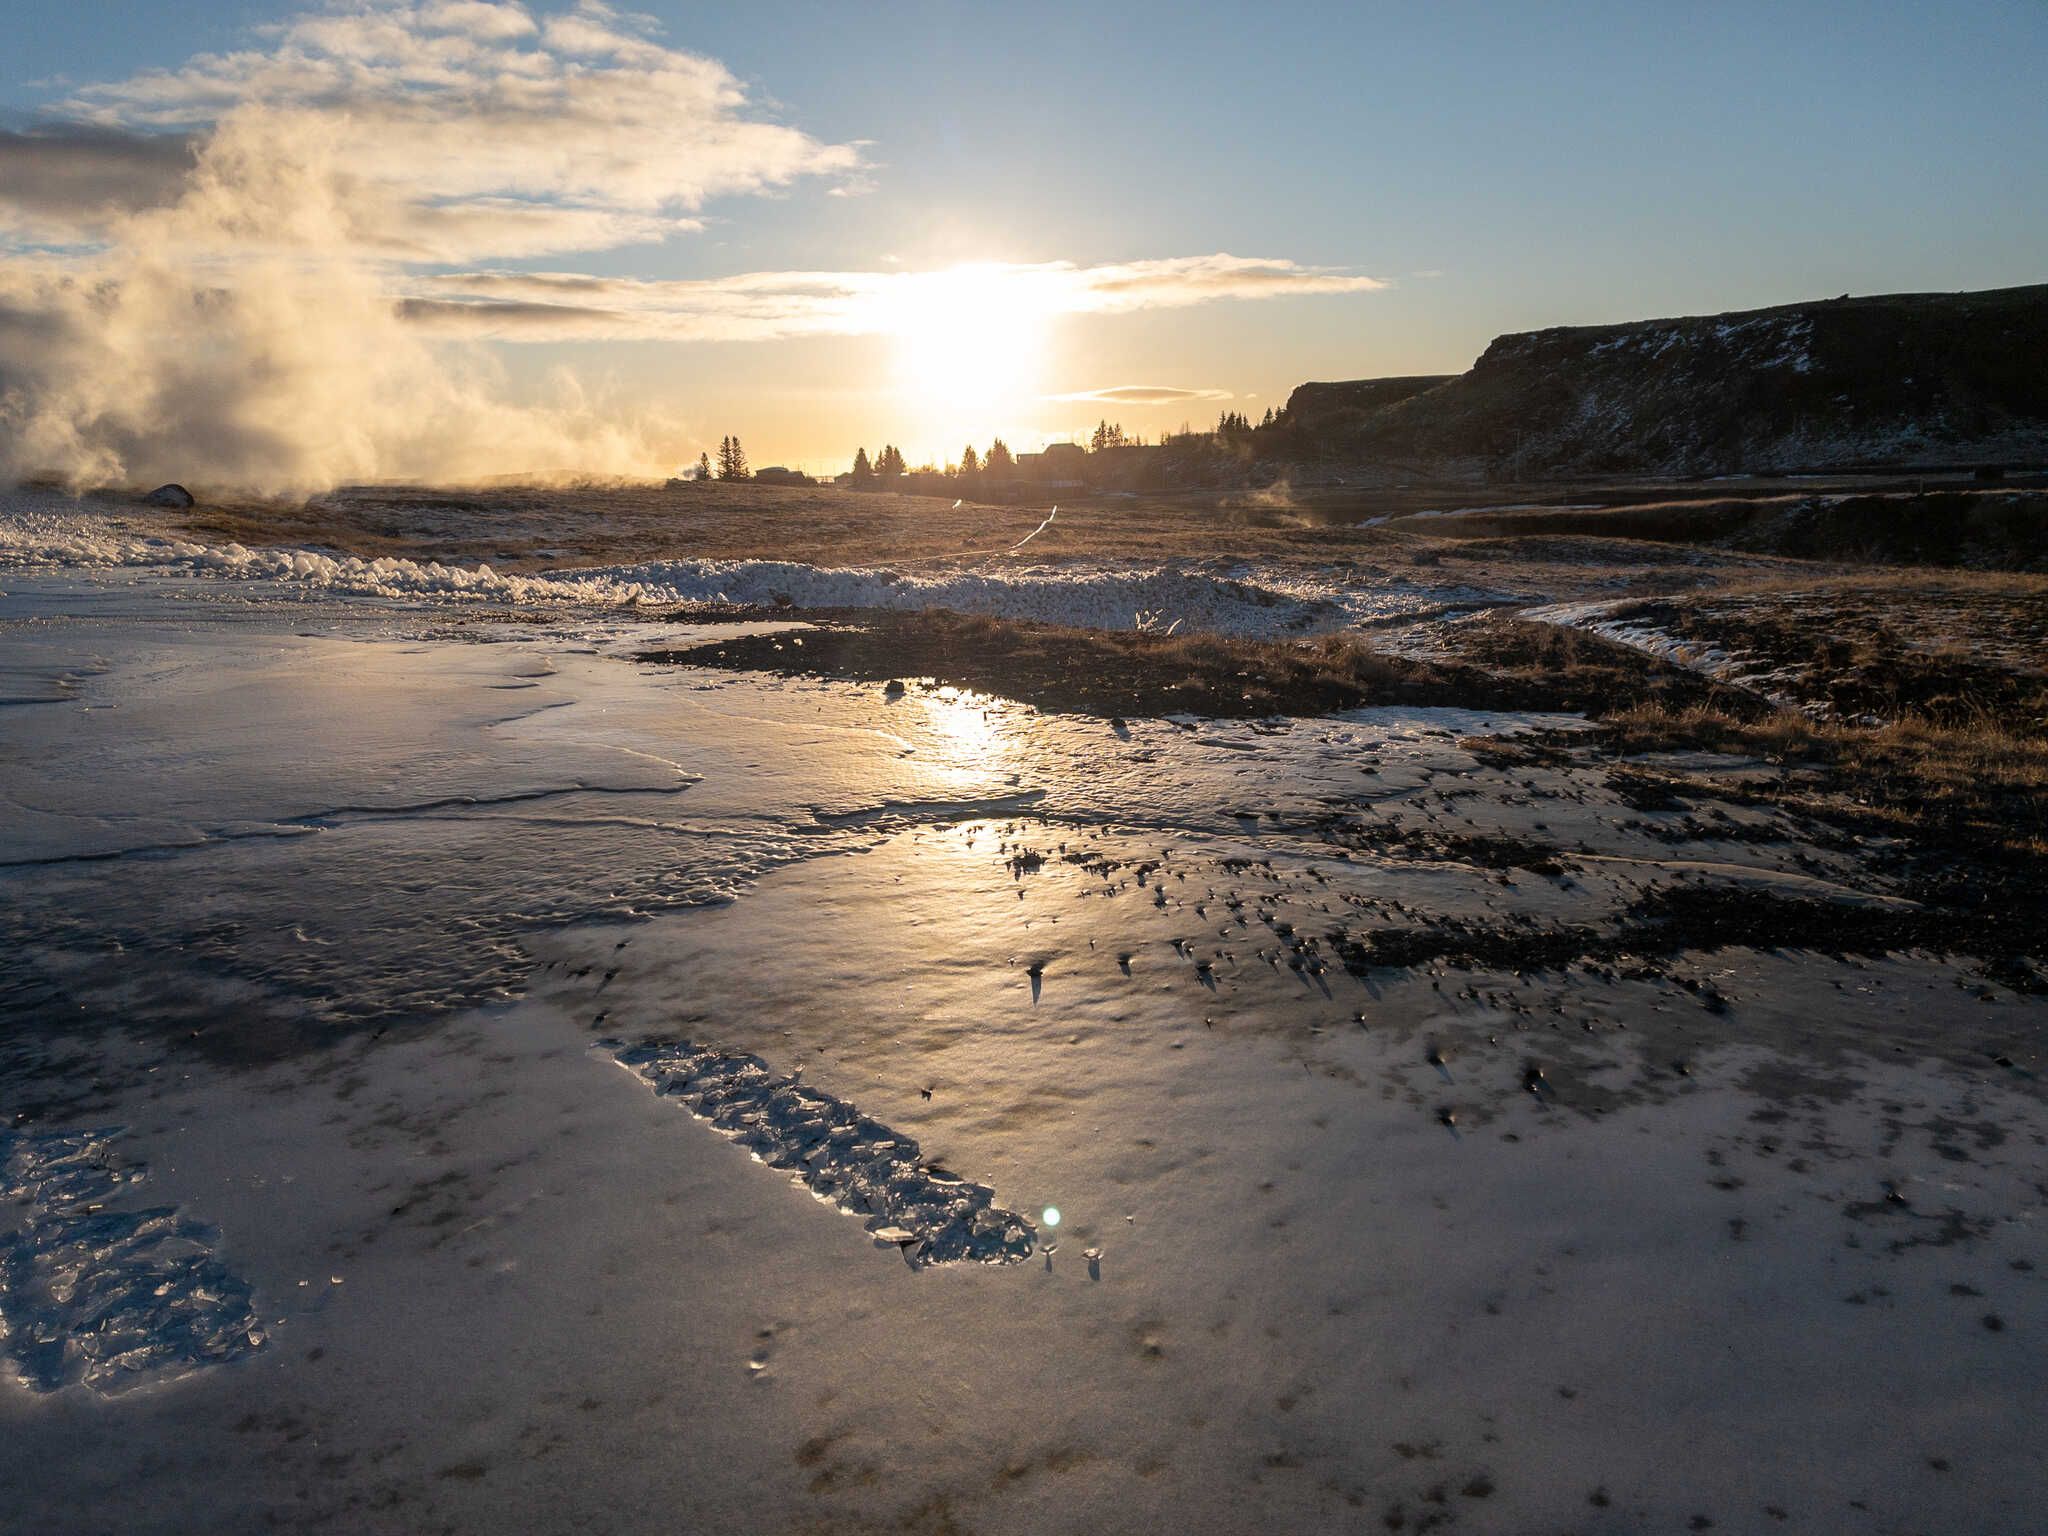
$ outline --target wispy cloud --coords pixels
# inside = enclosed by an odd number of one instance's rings
[[[705,280],[657,281],[561,272],[482,271],[422,277],[409,284],[403,311],[409,319],[443,332],[504,341],[627,340],[770,340],[801,336],[891,334],[906,327],[932,302],[970,314],[978,300],[1009,315],[1021,310],[1046,318],[1246,300],[1362,292],[1383,286],[1377,279],[1273,259],[1218,254],[1090,266],[1067,262],[974,264],[920,272],[759,272]],[[1160,393],[1162,398],[1219,398],[1215,392]]]
[[[1190,402],[1227,400],[1235,397],[1229,391],[1211,388],[1186,388],[1152,385],[1123,385],[1103,388],[1062,393],[1046,397],[1054,401],[1139,406],[1162,406]]]

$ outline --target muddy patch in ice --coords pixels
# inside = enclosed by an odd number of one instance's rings
[[[265,1343],[246,1282],[229,1272],[213,1254],[214,1233],[170,1206],[121,1211],[108,1207],[147,1173],[142,1164],[123,1162],[113,1148],[116,1130],[74,1133],[0,1133],[0,1199],[8,1229],[0,1233],[0,1342],[13,1378],[32,1391],[49,1392],[76,1384],[107,1395],[184,1375],[255,1351]]]
[[[776,1074],[760,1059],[677,1041],[630,1046],[604,1041],[613,1059],[769,1166],[786,1171],[818,1199],[860,1217],[878,1242],[897,1245],[912,1268],[956,1262],[1016,1263],[1032,1255],[1036,1234],[1031,1222],[994,1204],[992,1191],[922,1161],[917,1142],[860,1113],[852,1104],[802,1083],[797,1077]]]

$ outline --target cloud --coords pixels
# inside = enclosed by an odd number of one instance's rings
[[[421,277],[409,286],[403,313],[441,333],[503,341],[634,340],[769,340],[818,335],[888,335],[915,328],[921,313],[935,306],[970,315],[978,308],[1013,316],[1022,311],[1048,320],[1064,315],[1114,313],[1219,302],[1364,292],[1384,286],[1377,279],[1279,260],[1220,254],[1104,265],[983,263],[922,272],[759,272],[712,279],[662,281],[561,272],[478,271]],[[1214,392],[1196,391],[1161,398],[1221,398]]]
[[[265,491],[314,489],[345,479],[395,475],[458,479],[502,470],[651,472],[665,463],[661,426],[589,397],[566,375],[543,404],[513,404],[494,358],[434,333],[430,295],[410,312],[405,274],[431,265],[615,249],[700,228],[698,209],[715,197],[779,190],[804,177],[858,177],[861,149],[824,143],[759,111],[723,64],[664,46],[640,23],[591,0],[554,13],[486,0],[384,0],[307,13],[259,33],[253,46],[78,90],[61,106],[71,121],[0,136],[0,474],[56,473],[80,484],[175,478]]]
[[[369,4],[301,16],[270,30],[266,47],[197,56],[181,66],[78,89],[59,109],[114,142],[135,146],[143,133],[214,133],[246,114],[261,113],[270,159],[324,165],[343,234],[373,255],[425,261],[509,259],[653,240],[699,227],[694,215],[712,198],[774,191],[805,177],[843,178],[856,187],[865,165],[859,145],[828,144],[762,115],[724,64],[655,42],[626,17],[592,0],[538,19],[523,6],[478,0]],[[251,234],[289,236],[289,227]]]
[[[195,163],[195,140],[187,133],[145,135],[75,124],[53,124],[18,132],[0,130],[0,234],[44,244],[73,244],[103,239],[120,216],[175,201]]]
[[[663,465],[665,428],[591,398],[567,375],[545,404],[512,404],[491,342],[726,340],[917,334],[995,314],[1014,325],[1184,305],[1363,292],[1382,285],[1364,274],[1228,253],[1104,264],[986,263],[929,271],[764,271],[678,282],[504,266],[656,243],[700,229],[713,199],[780,192],[808,179],[852,196],[870,189],[866,143],[828,143],[774,117],[721,62],[666,45],[653,23],[594,0],[545,7],[502,0],[338,0],[254,32],[246,46],[73,91],[56,123],[0,135],[0,474],[56,473],[79,483],[182,478],[265,491],[310,489],[363,477],[463,478],[507,469],[650,472]]]
[[[1094,312],[1113,312],[1158,307],[1175,307],[1224,299],[1244,299],[1361,293],[1381,289],[1387,284],[1373,277],[1326,268],[1305,267],[1286,259],[1242,258],[1220,252],[1214,255],[1139,261],[1090,269],[1076,275],[1084,277],[1085,309]]]
[[[1056,401],[1141,406],[1162,406],[1194,401],[1228,400],[1234,397],[1231,392],[1219,389],[1198,389],[1145,385],[1126,385],[1050,395],[1046,398]]]

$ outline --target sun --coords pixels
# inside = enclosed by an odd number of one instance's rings
[[[888,332],[895,338],[899,385],[928,419],[983,418],[997,407],[1018,402],[1036,390],[1044,357],[1050,313],[1039,285],[1013,267],[967,265],[904,277],[889,298]]]

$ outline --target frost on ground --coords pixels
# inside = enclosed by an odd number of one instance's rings
[[[1546,605],[1524,611],[1522,618],[1585,631],[1821,719],[1874,725],[1907,716],[1997,723],[2031,737],[2043,717],[2048,598],[2038,578],[1928,572],[1839,575],[1796,582],[1782,579],[1753,588]]]
[[[1307,578],[1228,561],[1191,566],[1091,561],[998,564],[988,559],[903,570],[882,567],[826,567],[776,560],[680,559],[524,575],[391,557],[366,558],[327,551],[199,544],[179,537],[138,533],[53,493],[21,493],[0,500],[0,568],[110,568],[275,582],[304,593],[394,599],[635,608],[644,605],[716,604],[798,609],[869,608],[903,611],[940,608],[984,616],[1112,629],[1172,628],[1250,635],[1321,634],[1352,624],[1497,599],[1503,595],[1465,586],[1435,587],[1391,577]]]
[[[114,1211],[107,1206],[146,1174],[142,1165],[122,1162],[113,1147],[117,1130],[66,1133],[0,1133],[0,1204],[11,1228],[0,1236],[0,1342],[15,1380],[39,1393],[79,1384],[106,1395],[169,1379],[255,1351],[265,1343],[246,1283],[223,1267],[212,1251],[213,1233],[169,1207]]]
[[[1647,622],[1633,621],[1618,614],[1633,602],[1629,598],[1547,605],[1524,609],[1520,616],[1525,621],[1580,629],[1727,684],[1768,690],[1772,674],[1745,663],[1747,659],[1720,647],[1684,639]]]
[[[2048,1292],[2040,1264],[2043,995],[1961,935],[1930,954],[1884,853],[1797,803],[1758,800],[1746,760],[1690,768],[1464,740],[1556,718],[1395,707],[1292,722],[1068,718],[953,690],[637,666],[572,616],[530,627],[313,602],[280,614],[231,584],[11,576],[0,606],[0,673],[73,682],[66,698],[9,710],[1,775],[0,1101],[35,1136],[122,1123],[167,1203],[206,1213],[289,1347],[108,1405],[83,1392],[0,1391],[0,1528],[133,1533],[878,1530],[988,1532],[1907,1530],[2034,1536],[2048,1468],[2033,1418]],[[932,1188],[965,1169],[1019,1212],[1058,1207],[1065,1245],[1022,1262],[921,1266],[917,1246],[967,1198],[966,1242],[1011,1242],[993,1195]],[[857,1219],[840,1223],[674,1112],[683,1107]]]
[[[651,1084],[657,1094],[680,1100],[691,1112],[772,1168],[790,1171],[792,1181],[842,1211],[867,1217],[866,1226],[879,1242],[897,1244],[912,1268],[955,1262],[1016,1263],[1031,1256],[1036,1231],[1025,1218],[994,1205],[992,1191],[923,1162],[917,1142],[860,1113],[852,1104],[773,1071],[757,1056],[731,1054],[678,1041],[613,1048],[615,1061]]]

